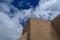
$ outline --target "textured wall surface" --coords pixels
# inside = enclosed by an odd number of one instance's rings
[[[60,35],[60,15],[57,17],[51,22],[54,27],[59,33]]]
[[[45,20],[38,19],[34,18],[33,18],[29,20],[27,24],[24,28],[22,38],[21,36],[20,40],[25,40],[23,39],[30,40],[59,40],[59,38],[58,34],[55,29],[51,24],[51,23]],[[28,29],[28,27],[29,27],[29,28]]]

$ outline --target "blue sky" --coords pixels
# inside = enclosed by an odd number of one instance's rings
[[[34,9],[38,4],[39,2],[39,0],[14,0],[12,3],[12,5],[18,8],[19,9],[29,9],[31,5]]]
[[[27,20],[31,18],[31,17],[34,18],[40,18],[46,20],[50,22],[51,21],[56,17],[59,15],[60,15],[60,0],[0,0],[0,33],[1,31],[0,36],[0,40],[16,40],[20,37],[21,37],[24,24],[25,26],[27,21]]]

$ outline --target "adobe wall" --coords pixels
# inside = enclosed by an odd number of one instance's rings
[[[23,34],[21,38],[18,40],[26,40],[24,39],[29,40],[59,40],[59,37],[57,32],[53,26],[52,27],[51,23],[45,20],[33,18],[31,18],[26,25],[23,30]]]

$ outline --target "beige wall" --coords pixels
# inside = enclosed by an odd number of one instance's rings
[[[57,33],[58,31],[60,35],[60,15],[57,17],[51,22],[54,27],[57,31]]]
[[[51,24],[51,23],[45,20],[33,18],[31,18],[26,25],[23,30],[24,30],[23,33],[22,37],[18,40],[59,40],[59,38],[58,34],[54,28]]]

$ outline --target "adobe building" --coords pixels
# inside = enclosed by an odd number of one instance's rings
[[[51,23],[55,29],[56,29],[59,34],[60,34],[60,15],[54,19]]]
[[[18,40],[60,40],[59,37],[60,39],[60,34],[59,36],[60,30],[60,15],[53,20],[54,21],[49,22],[45,20],[35,18],[31,18],[27,23],[23,30],[23,32],[22,37]]]

